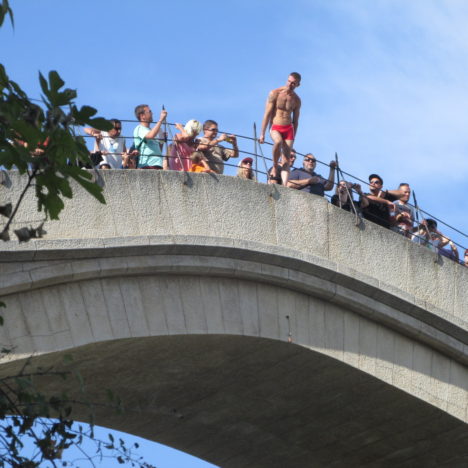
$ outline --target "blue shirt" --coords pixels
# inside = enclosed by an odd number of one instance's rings
[[[155,139],[145,139],[144,137],[149,133],[150,129],[139,124],[134,131],[134,144],[139,153],[138,168],[149,166],[158,166],[163,167],[163,159],[160,146],[159,141]]]

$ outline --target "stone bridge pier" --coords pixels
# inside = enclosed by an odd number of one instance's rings
[[[31,365],[81,370],[89,400],[103,403],[108,388],[122,399],[126,411],[122,415],[103,407],[97,408],[96,423],[163,443],[226,467],[468,467],[468,270],[369,222],[356,228],[351,215],[327,203],[325,199],[276,186],[268,186],[230,177],[155,171],[103,171],[100,176],[108,205],[102,205],[77,189],[59,221],[46,223],[47,237],[27,244],[4,243],[0,255],[0,294],[7,307],[3,312],[5,323],[0,329],[0,344],[14,350],[0,362],[0,375],[12,375],[30,358]],[[15,173],[8,173],[8,184],[0,188],[0,200],[15,200],[25,181]],[[26,202],[16,224],[40,222],[32,196]],[[57,381],[46,377],[37,383],[46,391],[57,391]],[[86,420],[86,411],[78,407],[74,418]],[[66,354],[72,354],[73,362],[65,363]]]

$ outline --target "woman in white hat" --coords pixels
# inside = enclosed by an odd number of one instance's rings
[[[192,119],[187,122],[185,126],[183,126],[177,122],[175,126],[180,132],[175,134],[173,142],[169,147],[168,168],[172,170],[185,171],[190,171],[192,163],[190,157],[191,154],[195,151],[198,144],[196,138],[203,127],[199,121]]]

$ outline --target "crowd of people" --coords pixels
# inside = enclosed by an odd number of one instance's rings
[[[435,219],[425,219],[417,223],[417,212],[410,203],[411,189],[408,183],[401,183],[396,190],[383,190],[383,178],[376,174],[369,175],[369,193],[364,193],[360,185],[340,180],[335,185],[336,161],[330,161],[328,177],[324,177],[315,171],[318,162],[312,152],[305,155],[301,167],[295,167],[296,155],[293,145],[298,129],[301,101],[294,89],[300,86],[301,75],[293,71],[288,77],[286,85],[271,91],[268,96],[258,142],[263,145],[268,127],[272,141],[272,166],[267,172],[267,182],[321,196],[335,188],[335,193],[331,198],[331,203],[345,210],[354,212],[358,216],[392,230],[457,262],[459,258],[458,248],[453,241],[439,231]],[[171,137],[164,156],[163,147],[168,141],[167,111],[163,108],[157,121],[153,122],[153,113],[148,104],[142,104],[135,107],[135,116],[138,123],[133,132],[133,142],[130,148],[126,148],[125,139],[120,136],[123,124],[117,119],[111,119],[113,128],[107,132],[86,127],[85,132],[96,139],[92,159],[96,167],[102,169],[139,169],[172,170],[223,174],[225,163],[232,158],[238,158],[240,154],[236,135],[219,134],[218,123],[213,120],[207,120],[202,124],[196,120],[190,120],[185,125],[175,124],[177,132]],[[236,176],[243,179],[256,180],[252,157],[246,157],[239,161]],[[468,267],[468,249],[461,262]],[[220,143],[228,143],[232,148],[227,148]]]

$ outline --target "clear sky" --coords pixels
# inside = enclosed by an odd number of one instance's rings
[[[133,110],[137,104],[149,103],[155,113],[165,104],[169,122],[185,122],[192,118],[217,120],[220,127],[234,133],[252,136],[253,123],[260,124],[268,91],[284,84],[290,71],[299,71],[303,78],[298,93],[302,99],[302,110],[295,147],[300,153],[313,152],[319,160],[329,162],[337,151],[343,169],[363,179],[375,171],[382,176],[387,188],[396,188],[401,181],[409,182],[423,208],[468,233],[467,201],[468,149],[468,3],[464,0],[261,0],[212,1],[104,0],[75,2],[59,0],[11,0],[16,22],[14,32],[8,24],[0,32],[1,57],[9,74],[33,96],[39,97],[38,71],[58,70],[68,86],[78,90],[79,103],[93,105],[107,118],[134,119]],[[467,247],[468,239],[439,225],[441,230]],[[124,135],[131,135],[133,124],[124,124]],[[241,149],[252,151],[253,144],[241,141]],[[318,171],[326,175],[328,168],[319,166]]]
[[[319,160],[329,162],[337,151],[343,169],[363,179],[375,171],[382,176],[387,188],[396,188],[401,181],[410,182],[422,207],[465,232],[468,228],[464,191],[468,172],[468,115],[468,1],[458,0],[296,0],[285,2],[276,0],[192,1],[163,2],[156,0],[108,0],[71,2],[55,0],[27,1],[12,0],[17,23],[14,32],[8,25],[0,31],[2,58],[11,76],[35,97],[40,95],[37,73],[57,69],[69,87],[78,89],[79,103],[94,105],[103,116],[133,119],[134,106],[148,102],[155,113],[165,104],[169,122],[185,122],[192,118],[218,120],[220,128],[234,133],[252,136],[253,121],[260,124],[268,91],[285,83],[289,72],[298,71],[303,75],[302,85],[297,91],[304,102],[295,146],[300,153],[313,152]],[[135,124],[125,124],[123,134],[129,137]],[[241,149],[253,151],[252,141],[241,142]],[[468,245],[466,237],[454,236],[463,245]],[[326,174],[328,169],[319,165],[317,169]]]

